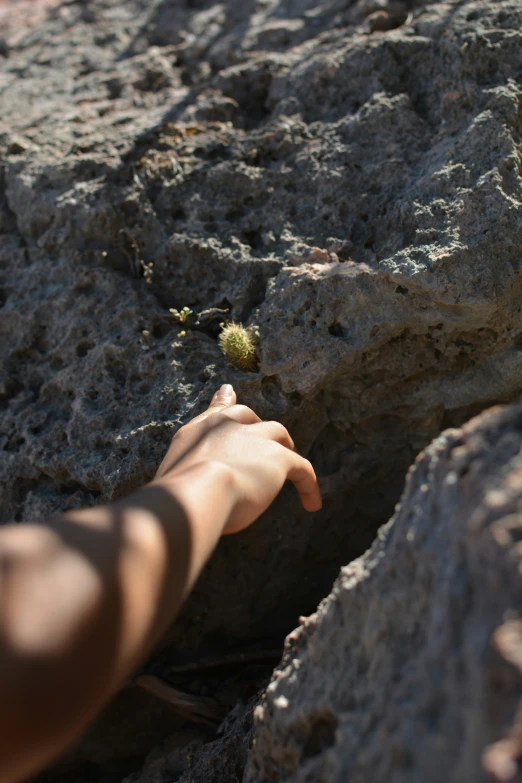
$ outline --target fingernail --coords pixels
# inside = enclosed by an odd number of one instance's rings
[[[219,399],[224,399],[230,397],[233,393],[233,386],[228,383],[222,385],[216,393],[215,397]]]

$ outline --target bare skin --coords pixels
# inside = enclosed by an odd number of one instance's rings
[[[156,644],[174,618],[222,534],[235,533],[249,526],[274,500],[287,478],[295,484],[305,510],[316,511],[322,506],[319,488],[312,464],[297,454],[287,430],[278,422],[262,422],[250,408],[237,404],[233,387],[225,386],[215,395],[208,410],[178,430],[153,481],[138,492],[114,504],[69,512],[43,525],[21,524],[0,528],[0,760],[1,783],[16,783],[44,766],[78,736]]]

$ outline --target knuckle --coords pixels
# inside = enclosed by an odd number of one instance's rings
[[[296,457],[295,464],[297,469],[304,474],[309,475],[314,471],[311,465],[306,459],[299,455],[295,455]]]
[[[275,421],[270,421],[266,423],[268,423],[269,427],[275,431],[280,436],[286,438],[290,438],[287,428],[279,422]]]
[[[237,405],[233,406],[235,410],[241,413],[246,413],[250,414],[254,412],[247,406],[242,404],[235,404]]]

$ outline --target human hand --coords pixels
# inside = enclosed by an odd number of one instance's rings
[[[175,435],[153,482],[168,483],[169,479],[177,479],[182,472],[205,463],[218,463],[226,468],[230,479],[222,491],[232,493],[232,511],[223,530],[225,534],[237,532],[252,524],[269,506],[278,494],[287,479],[294,484],[299,493],[303,507],[310,512],[319,510],[322,504],[320,491],[314,470],[310,462],[296,453],[293,441],[285,427],[276,421],[263,422],[249,407],[236,404],[236,394],[228,383],[215,394],[207,410],[184,426]]]
[[[201,573],[221,534],[237,532],[251,524],[274,500],[287,478],[295,484],[305,510],[316,511],[322,506],[319,488],[312,464],[297,454],[288,431],[278,422],[262,422],[252,410],[237,403],[233,387],[221,387],[207,410],[177,432],[152,484],[114,503],[70,511],[41,525],[8,525],[0,529],[0,560],[5,563],[0,601],[0,674],[0,781],[13,783],[31,776],[82,734],[98,712],[164,634]],[[76,683],[71,690],[64,683]]]

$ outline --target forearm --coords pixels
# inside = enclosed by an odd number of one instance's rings
[[[179,474],[174,478],[156,480],[123,502],[127,544],[120,557],[119,570],[120,582],[125,588],[125,604],[122,609],[124,631],[117,677],[125,678],[161,637],[174,618],[180,606],[191,590],[220,538],[234,503],[234,491],[229,470],[219,463],[203,463]]]
[[[30,532],[31,552],[24,541],[29,529],[22,527],[0,532],[0,553],[8,567],[3,569],[0,599],[3,612],[0,663],[0,733],[9,757],[0,752],[0,778],[10,783],[43,764],[78,735],[165,631],[215,546],[230,513],[232,494],[227,471],[216,464],[208,462],[167,481],[161,480],[112,505],[72,512],[42,528],[34,527]],[[27,755],[27,737],[31,737],[32,758]]]

